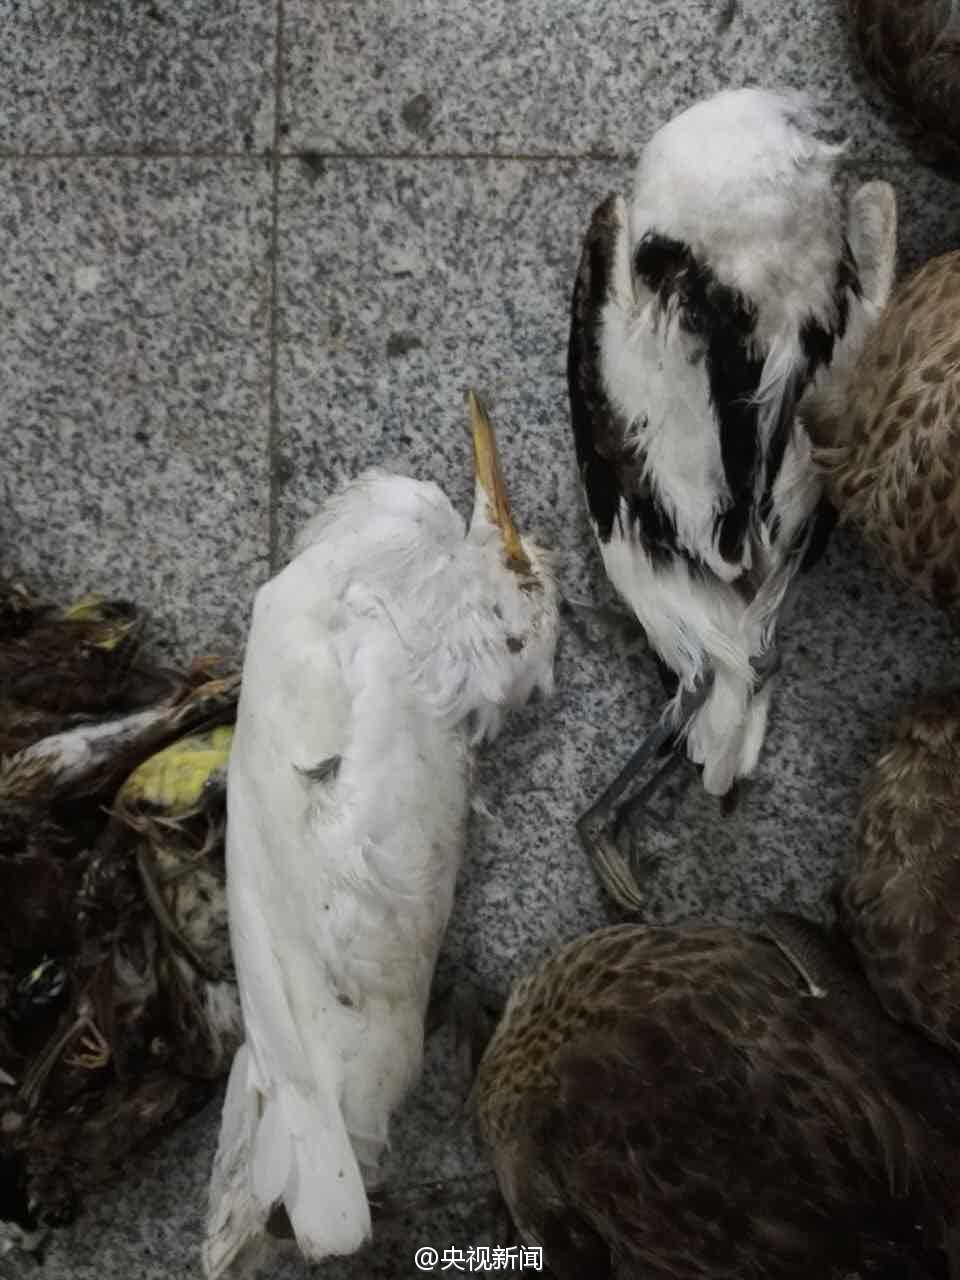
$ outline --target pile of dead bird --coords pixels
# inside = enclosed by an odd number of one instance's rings
[[[956,621],[960,604],[960,252],[946,254],[896,286],[897,198],[882,180],[840,197],[841,149],[818,139],[816,121],[799,97],[742,89],[702,101],[655,133],[642,154],[630,199],[604,198],[590,220],[574,284],[568,360],[573,449],[603,566],[654,650],[669,697],[661,717],[578,827],[609,897],[634,919],[572,941],[516,985],[494,1028],[460,1024],[478,1044],[471,1102],[518,1236],[559,1280],[945,1280],[960,1273],[960,690],[932,694],[904,713],[867,778],[831,930],[781,910],[756,930],[707,923],[667,928],[643,925],[643,812],[666,771],[695,768],[706,791],[727,804],[761,757],[779,660],[778,627],[838,519],[857,531],[891,573]],[[197,1105],[218,1072],[231,1068],[212,1173],[203,1264],[211,1280],[261,1249],[279,1222],[311,1262],[355,1252],[372,1239],[392,1116],[420,1075],[430,987],[464,849],[474,756],[536,690],[550,694],[561,603],[554,558],[519,531],[485,406],[470,392],[476,498],[468,526],[436,484],[366,472],[329,499],[301,534],[290,562],[255,598],[232,741],[236,681],[201,666],[176,677],[139,664],[138,619],[127,607],[85,601],[64,612],[7,590],[0,652],[5,740],[0,805],[7,928],[2,939],[4,1212],[27,1226],[69,1214],[79,1192],[149,1133]],[[956,140],[955,6],[853,5],[867,62],[948,151]],[[243,1017],[236,1029],[227,916]]]
[[[148,663],[142,653],[145,619],[128,602],[86,598],[63,608],[40,598],[19,582],[0,583],[0,883],[4,924],[0,937],[0,1216],[13,1225],[20,1244],[41,1244],[46,1228],[72,1221],[87,1190],[117,1174],[131,1154],[208,1100],[240,1041],[240,1019],[228,937],[223,858],[226,771],[240,678],[206,658],[182,673]]]

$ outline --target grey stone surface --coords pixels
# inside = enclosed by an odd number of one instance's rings
[[[0,151],[29,152],[97,150],[257,150],[272,144],[274,123],[275,0],[220,0],[215,4],[187,0],[0,0]]]
[[[354,3],[318,5],[311,0],[287,0],[283,119],[291,146],[350,152],[618,153],[635,151],[649,133],[699,96],[746,83],[806,89],[822,107],[828,126],[851,138],[858,153],[907,154],[896,124],[861,72],[849,39],[844,0],[692,0],[623,4],[618,0],[589,0],[560,4],[552,0],[489,0],[442,6],[431,0],[358,0]]]
[[[497,426],[518,522],[557,550],[561,585],[575,599],[612,600],[590,541],[573,468],[564,379],[568,303],[580,238],[595,200],[630,183],[630,157],[656,127],[703,94],[742,82],[809,87],[835,135],[850,135],[850,180],[889,176],[901,199],[903,270],[957,243],[960,186],[920,163],[848,51],[841,0],[550,3],[515,0],[439,5],[432,0],[285,1],[283,148],[310,154],[282,161],[276,194],[278,287],[276,370],[271,366],[271,175],[265,163],[226,155],[272,142],[276,10],[270,0],[194,3],[0,0],[0,151],[209,150],[204,161],[8,160],[0,162],[0,568],[18,568],[58,593],[91,588],[130,594],[156,614],[158,636],[171,652],[240,647],[254,587],[266,575],[271,513],[282,555],[297,525],[338,484],[371,463],[438,480],[466,514],[471,490],[464,390],[472,383],[485,395]],[[844,533],[804,584],[784,636],[784,661],[762,767],[729,818],[694,783],[666,796],[667,829],[648,828],[647,919],[754,919],[772,902],[825,912],[865,766],[905,698],[960,673],[943,621],[890,583]],[[437,980],[469,980],[496,994],[554,944],[612,917],[573,832],[576,816],[617,771],[658,711],[662,692],[649,655],[597,621],[564,620],[554,701],[518,714],[481,764],[464,876]],[[446,1036],[430,1040],[424,1080],[400,1113],[374,1242],[362,1255],[313,1268],[316,1278],[377,1280],[416,1275],[415,1248],[467,1248],[499,1239],[485,1158],[457,1110],[462,1096]],[[202,1216],[219,1115],[212,1105],[107,1190],[51,1248],[44,1273],[13,1257],[0,1260],[2,1280],[198,1277]],[[280,1255],[263,1273],[283,1280],[308,1274],[301,1261]],[[317,152],[413,154],[396,160],[326,158]],[[450,155],[494,151],[501,159],[452,159]],[[533,154],[569,156],[530,163],[510,157]]]
[[[208,161],[100,161],[67,164],[45,161],[8,161],[0,164],[0,219],[4,248],[1,341],[3,444],[0,562],[58,594],[94,590],[128,595],[151,611],[159,641],[181,653],[241,648],[252,590],[266,572],[268,509],[269,297],[269,174],[259,159],[224,165]]]

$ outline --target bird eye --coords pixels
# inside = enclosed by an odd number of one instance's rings
[[[522,651],[525,643],[523,639],[515,636],[508,636],[506,641],[508,649],[511,653],[518,653]]]

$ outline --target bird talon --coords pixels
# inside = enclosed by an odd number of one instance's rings
[[[645,901],[629,864],[604,824],[595,824],[587,814],[578,824],[578,833],[583,846],[605,891],[621,908],[631,913],[639,912],[645,906]]]
[[[81,1052],[74,1053],[64,1059],[67,1065],[87,1070],[99,1070],[106,1066],[111,1058],[111,1050],[108,1042],[91,1020],[79,1042]]]

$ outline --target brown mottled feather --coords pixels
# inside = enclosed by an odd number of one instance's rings
[[[956,618],[960,612],[960,251],[932,260],[897,290],[849,379],[809,421],[831,497],[845,522],[855,526],[896,576]]]
[[[481,1129],[493,1153],[501,1188],[525,1242],[540,1245],[557,1280],[811,1280],[839,1280],[847,1276],[947,1277],[946,1256],[941,1252],[950,1158],[882,1071],[882,1041],[843,1035],[847,1012],[813,996],[784,952],[762,935],[729,928],[659,929],[625,924],[572,942],[516,987],[480,1067],[474,1093]],[[862,992],[883,1024],[887,1022],[864,984]]]
[[[912,119],[930,141],[945,149],[953,157],[960,155],[960,6],[956,0],[850,0],[849,7],[853,33],[867,70]]]
[[[232,1057],[240,1029],[227,932],[223,843],[228,730],[213,728],[234,721],[240,678],[210,657],[199,658],[188,670],[168,672],[139,661],[140,614],[121,602],[87,599],[67,609],[43,602],[21,586],[0,582],[0,898],[5,902],[0,942],[0,1219],[29,1230],[58,1224],[73,1216],[85,1191],[112,1178],[134,1152],[210,1097]]]
[[[854,846],[838,895],[844,923],[876,992],[892,1017],[914,1024],[940,1044],[960,1054],[960,851],[960,689],[925,698],[899,718],[892,745],[870,769],[857,822]]]
[[[96,713],[123,703],[140,644],[143,620],[132,606],[122,601],[103,601],[90,611],[92,616],[73,617],[68,612],[35,614],[27,624],[0,635],[0,695],[7,701],[43,711]]]

